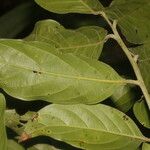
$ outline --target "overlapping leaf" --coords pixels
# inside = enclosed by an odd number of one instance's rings
[[[143,101],[137,101],[134,106],[133,108],[135,116],[140,123],[144,126],[150,129],[150,114],[146,104],[145,101],[141,100]]]
[[[150,148],[150,144],[148,143],[143,143],[142,150],[149,150]]]
[[[62,150],[57,148],[56,148],[53,146],[46,144],[37,144],[32,147],[27,149],[30,150]]]
[[[36,4],[38,4],[42,7],[48,10],[53,12],[62,14],[69,13],[76,13],[93,14],[98,14],[101,10],[102,12],[103,7],[99,1],[97,0],[36,0],[34,1],[38,3]]]
[[[91,104],[99,102],[105,99],[111,95],[119,86],[124,84],[125,80],[120,77],[111,67],[101,62],[83,57],[78,57],[72,54],[60,54],[54,49],[44,43],[38,42],[27,42],[19,40],[0,40],[0,84],[3,89],[9,94],[15,97],[26,100],[31,100],[40,99],[56,103],[70,103],[82,103]]]
[[[150,75],[150,68],[149,70],[150,66],[150,38],[146,39],[148,40],[145,40],[144,44],[140,46],[133,49],[132,48],[133,54],[134,52],[136,56],[137,54],[139,58],[138,59],[138,65],[141,71],[141,73],[143,77],[144,81],[149,92],[150,92],[150,78],[149,73]],[[146,32],[150,33],[149,31]]]
[[[1,94],[0,95],[0,150],[7,150],[7,138],[5,126],[5,110],[6,104],[4,96]]]
[[[13,140],[8,140],[8,143],[7,150],[25,150],[25,148],[24,148],[19,144],[15,141]]]
[[[64,27],[57,22],[53,20],[45,20],[43,21],[39,21],[35,26],[34,30],[31,34],[31,35],[26,38],[26,40],[33,40],[38,41],[45,42],[49,44],[58,50],[62,52],[68,53],[72,53],[98,59],[101,53],[103,47],[104,41],[104,39],[106,35],[106,30],[102,29],[104,28],[94,26],[82,27],[78,29],[74,30],[65,29]]]
[[[126,86],[122,86],[118,89],[116,91],[111,97],[111,99],[115,105],[118,109],[124,112],[127,112],[133,105],[135,100],[135,96],[136,97],[134,92],[133,87],[132,87],[128,85],[124,85]]]
[[[136,43],[143,43],[149,36],[150,35],[146,32],[150,30],[150,18],[149,20],[150,12],[149,10],[150,6],[150,1],[148,0],[129,0],[131,1],[123,0],[114,0],[109,8],[105,10],[111,19],[116,19],[118,20],[118,24],[126,38],[131,42]]]
[[[88,150],[100,150],[98,149],[105,150],[107,149],[112,150],[136,150],[140,143],[148,139],[144,138],[138,128],[135,124],[129,117],[117,110],[108,106],[102,105],[102,104],[90,106],[81,104],[75,105],[58,105],[53,104],[41,109],[38,113],[38,117],[34,121],[30,122],[26,125],[25,130],[26,134],[30,137],[35,137],[40,135],[44,135],[49,136],[58,140],[61,140],[70,144],[74,146]]]

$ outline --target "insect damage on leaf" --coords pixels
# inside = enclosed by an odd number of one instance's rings
[[[33,73],[38,74],[42,74],[42,72],[33,70]]]
[[[23,132],[21,136],[19,138],[18,142],[23,142],[31,138],[31,136],[25,132]]]

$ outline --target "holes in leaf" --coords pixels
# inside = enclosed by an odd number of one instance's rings
[[[20,128],[24,125],[18,124],[17,123],[17,127]]]
[[[42,72],[33,70],[33,73],[38,74],[42,74]]]
[[[138,30],[136,29],[135,31],[137,35],[138,31]]]

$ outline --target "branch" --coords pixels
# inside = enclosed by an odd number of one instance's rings
[[[132,66],[136,76],[138,84],[141,89],[143,93],[149,109],[150,111],[150,96],[146,87],[142,76],[139,68],[134,58],[133,58],[131,53],[130,52],[130,51],[125,44],[121,38],[118,32],[117,27],[117,22],[115,19],[112,24],[111,22],[108,18],[106,14],[103,11],[101,14],[103,17],[107,22],[111,28],[113,32],[113,36],[112,34],[110,34],[111,36],[106,37],[108,38],[112,38],[116,40],[126,55],[130,62]]]

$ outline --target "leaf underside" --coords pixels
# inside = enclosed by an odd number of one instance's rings
[[[101,12],[103,8],[103,7],[99,1],[97,0],[36,0],[34,1],[42,7],[52,12],[59,13],[59,14],[72,13],[76,13],[93,14],[97,14]]]
[[[150,129],[150,116],[149,111],[146,104],[144,100],[140,101],[138,101],[134,104],[133,111],[134,109],[134,114],[138,121],[144,126]]]
[[[118,20],[118,24],[122,31],[122,32],[129,41],[129,42],[136,43],[143,43],[147,38],[148,40],[149,35],[147,32],[150,28],[150,18],[149,20],[150,12],[149,10],[150,6],[150,1],[148,0],[129,0],[131,1],[123,0],[114,0],[110,6],[105,11],[112,20],[116,19]]]
[[[148,143],[143,143],[142,150],[149,150],[150,148],[150,144]]]
[[[0,150],[7,150],[7,138],[5,126],[5,110],[6,104],[4,96],[1,94],[0,95]]]
[[[134,54],[139,56],[138,61],[138,65],[140,69],[142,75],[148,91],[150,92],[150,78],[149,73],[150,75],[150,68],[149,70],[150,66],[150,38],[148,38],[144,43],[144,44],[138,47],[132,49],[132,51]],[[146,32],[149,32],[150,33],[149,31]]]
[[[0,40],[0,86],[9,94],[20,99],[29,100],[34,100],[39,99],[44,100],[55,103],[71,104],[76,103],[80,103],[91,104],[99,102],[103,100],[112,95],[112,94],[119,86],[124,84],[125,80],[120,77],[111,67],[101,62],[84,57],[78,57],[72,54],[60,54],[59,52],[49,45],[36,41],[32,42],[28,42],[20,40]]]
[[[30,41],[40,41],[49,44],[59,51],[65,53],[74,53],[74,54],[86,56],[94,59],[98,59],[102,51],[103,45],[104,43],[104,39],[107,33],[106,32],[103,28],[95,26],[92,26],[82,27],[78,29],[74,30],[65,29],[64,27],[57,22],[53,20],[43,20],[45,21],[41,21],[37,22],[33,31],[25,40]]]
[[[26,124],[25,128],[25,132],[31,137],[35,137],[40,135],[44,135],[49,136],[55,139],[63,141],[77,147],[89,150],[100,150],[98,149],[105,150],[107,149],[112,150],[136,150],[137,148],[144,139],[135,123],[127,116],[119,111],[113,108],[106,106],[102,104],[90,106],[81,104],[75,105],[63,105],[53,104],[41,109],[38,113],[38,117],[33,121]]]
[[[112,102],[113,102],[118,109],[124,112],[130,111],[128,110],[133,106],[135,99],[135,95],[133,89],[134,88],[128,85],[124,85],[126,86],[121,86],[120,88],[115,91],[115,92],[111,97]]]

